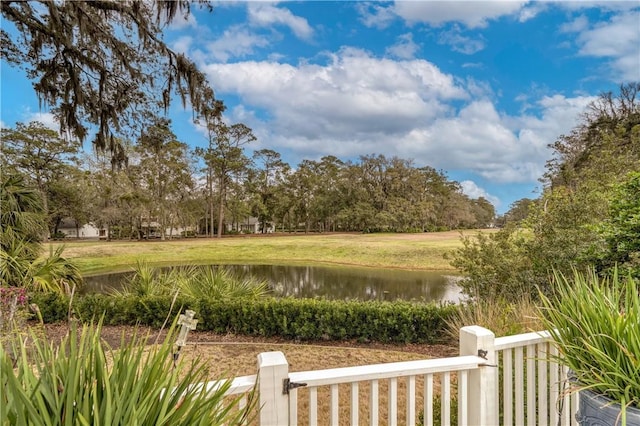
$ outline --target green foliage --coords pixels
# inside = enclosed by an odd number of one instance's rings
[[[261,281],[251,277],[239,277],[226,270],[220,268],[206,267],[195,268],[195,273],[186,275],[184,280],[177,282],[182,295],[195,299],[232,300],[238,298],[249,298],[256,299],[265,296],[269,290],[266,281]]]
[[[145,347],[144,336],[134,335],[128,343],[123,335],[120,349],[113,351],[100,338],[100,326],[83,326],[79,332],[74,325],[58,347],[35,335],[28,340],[21,338],[14,340],[13,353],[19,356],[15,361],[0,347],[0,421],[2,425],[88,425],[92,424],[147,425],[202,425],[241,424],[255,403],[253,397],[247,409],[237,410],[239,398],[223,400],[224,394],[230,387],[231,381],[225,381],[211,393],[203,386],[191,386],[208,380],[204,363],[200,361],[188,363],[179,361],[174,367],[172,354],[175,327],[170,330],[164,342],[160,346]]]
[[[199,329],[223,333],[257,336],[276,336],[293,340],[332,340],[355,339],[365,342],[370,341],[405,343],[436,343],[448,340],[446,322],[457,310],[458,306],[403,302],[379,302],[335,301],[320,299],[279,299],[273,298],[216,300],[209,298],[193,299],[181,296],[174,299],[170,296],[119,296],[98,294],[76,297],[71,305],[75,316],[85,321],[104,315],[104,322],[109,325],[138,324],[158,327],[163,324],[172,305],[192,309],[199,313]],[[62,295],[33,295],[30,300],[39,305],[45,322],[54,322],[66,317],[69,303],[68,298]]]
[[[74,139],[61,137],[60,133],[45,127],[42,123],[35,121],[27,124],[17,123],[15,129],[2,129],[3,151],[4,158],[2,160],[4,166],[24,176],[28,184],[38,190],[42,199],[44,212],[51,234],[55,228],[56,216],[60,213],[59,209],[67,209],[61,205],[67,204],[65,198],[70,198],[68,186],[61,184],[70,173],[72,165],[76,163],[75,155],[81,147],[78,141]],[[51,198],[55,198],[57,202],[51,202]]]
[[[458,426],[458,402],[457,395],[453,391],[450,400],[450,418],[447,423],[442,421],[442,401],[440,397],[436,397],[433,401],[433,423],[429,423],[427,426],[431,424],[435,425],[448,424],[451,426]],[[421,410],[418,415],[418,418],[416,424],[419,426],[425,426],[424,415],[424,410]]]
[[[63,247],[59,247],[45,258],[39,258],[41,248],[41,239],[45,228],[41,225],[44,221],[44,212],[41,200],[36,191],[28,186],[22,177],[7,172],[2,178],[0,185],[0,286],[25,287],[31,290],[56,291],[62,292],[74,286],[78,286],[82,283],[79,271],[72,262],[62,257]]]
[[[547,164],[546,185],[540,198],[534,202],[521,202],[512,209],[518,220],[511,220],[512,225],[521,227],[520,231],[509,228],[489,237],[480,236],[475,240],[465,239],[463,248],[452,253],[452,264],[468,277],[462,282],[465,292],[475,298],[495,298],[499,300],[517,301],[523,296],[538,297],[536,287],[547,295],[552,293],[550,276],[552,270],[569,275],[573,269],[586,271],[595,263],[605,272],[617,262],[632,270],[638,266],[638,202],[640,191],[632,179],[624,186],[617,183],[625,180],[628,173],[640,169],[640,105],[637,101],[640,90],[640,83],[621,85],[619,96],[606,93],[588,107],[585,120],[567,135],[562,135],[552,146],[555,155]],[[527,212],[527,219],[522,219],[523,211]]]
[[[637,282],[630,275],[622,279],[614,268],[611,278],[599,278],[594,271],[584,274],[575,272],[571,278],[558,273],[554,275],[556,294],[551,297],[542,296],[542,304],[540,315],[547,329],[552,331],[552,338],[559,351],[558,362],[568,367],[575,375],[578,387],[590,389],[620,403],[622,407],[629,406],[640,407],[640,295]]]
[[[178,12],[189,13],[190,2],[176,1],[158,1],[144,2],[118,1],[95,2],[89,1],[41,2],[3,2],[1,10],[3,19],[15,26],[15,31],[2,31],[2,57],[11,65],[25,69],[41,102],[52,106],[61,125],[61,129],[82,140],[88,135],[90,124],[97,130],[94,145],[100,150],[108,149],[112,153],[114,164],[124,162],[122,147],[114,134],[147,122],[161,104],[167,110],[173,93],[178,94],[184,106],[188,99],[196,114],[201,113],[209,96],[213,98],[213,92],[208,86],[205,76],[182,54],[175,53],[166,45],[161,36],[163,25],[171,22]]]
[[[603,268],[610,268],[616,264],[621,271],[629,271],[636,279],[640,278],[640,172],[635,172],[629,174],[624,182],[616,186],[610,207],[609,218],[602,224],[600,231],[606,242],[606,248],[601,251],[599,262]]]
[[[177,293],[186,297],[197,299],[227,300],[237,298],[259,298],[265,296],[269,290],[265,281],[259,281],[252,277],[239,277],[221,268],[209,267],[188,266],[166,269],[150,266],[146,263],[138,261],[133,275],[125,285],[123,290],[114,292],[115,294],[144,296],[155,295],[173,295]]]
[[[536,297],[536,285],[540,284],[532,273],[533,265],[528,249],[527,244],[529,237],[526,232],[520,231],[513,227],[507,227],[495,233],[487,234],[479,233],[473,237],[462,237],[463,247],[455,250],[447,254],[447,258],[451,259],[451,264],[464,274],[465,278],[458,283],[464,293],[477,301],[487,299],[514,302],[519,300],[525,295]]]

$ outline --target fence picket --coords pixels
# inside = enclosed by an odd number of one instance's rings
[[[434,395],[433,390],[433,374],[428,374],[424,376],[424,388],[425,386],[424,395],[423,410],[424,422],[422,422],[426,425],[433,425],[433,399]]]
[[[309,422],[311,426],[317,426],[317,415],[318,411],[317,402],[317,387],[312,387],[309,391]]]
[[[548,374],[548,366],[547,342],[537,344],[537,352],[538,364],[537,368],[538,376],[538,381],[537,385],[538,393],[538,426],[547,426],[549,417],[548,390],[549,389]]]
[[[468,408],[467,404],[461,403],[459,402],[463,401],[467,401],[468,397],[468,371],[460,371],[458,374],[458,425],[468,425]]]
[[[444,426],[451,426],[451,413],[450,407],[451,395],[451,391],[450,372],[444,372],[441,376],[441,424]]]
[[[358,382],[353,382],[351,385],[351,401],[350,405],[351,421],[351,425],[359,425],[359,386]]]
[[[524,389],[524,374],[523,347],[514,348],[515,356],[515,389],[514,387],[515,395],[515,425],[525,425]]]
[[[369,407],[370,419],[370,423],[369,421],[370,426],[377,426],[379,421],[379,398],[378,394],[379,390],[379,385],[378,380],[372,380],[370,383],[370,400]]]
[[[389,379],[388,396],[388,424],[391,426],[397,426],[397,394],[398,396],[397,379],[395,378]]]
[[[504,425],[513,425],[513,364],[512,349],[507,349],[503,351],[503,405]]]
[[[330,386],[330,424],[333,426],[339,426],[339,387],[336,383]]]
[[[526,388],[526,408],[527,426],[536,426],[536,376],[535,367],[536,365],[535,354],[536,356],[535,345],[526,345],[526,381],[527,379]]]
[[[407,378],[406,405],[406,425],[415,425],[416,421],[416,376],[410,376]]]

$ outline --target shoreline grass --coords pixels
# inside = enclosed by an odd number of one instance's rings
[[[447,252],[462,246],[459,237],[485,231],[461,231],[413,234],[300,234],[271,235],[263,237],[243,236],[218,239],[204,238],[158,241],[105,241],[89,240],[52,242],[48,245],[53,249],[60,245],[65,245],[64,257],[74,260],[83,275],[88,275],[129,270],[140,259],[152,265],[207,264],[230,264],[235,263],[250,264],[317,265],[342,265],[394,269],[456,271],[443,256]]]

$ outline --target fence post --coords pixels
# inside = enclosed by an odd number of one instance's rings
[[[287,425],[289,422],[288,394],[283,393],[283,387],[284,379],[288,379],[288,363],[283,353],[279,351],[260,353],[257,358],[259,374],[258,372],[259,408],[259,422],[260,426],[278,426]]]
[[[495,337],[494,333],[487,329],[476,325],[461,327],[459,344],[461,356],[473,355],[485,357],[487,365],[469,372],[467,402],[468,424],[475,426],[489,426],[498,424],[498,410],[499,404],[495,397],[497,385],[495,370],[496,366]],[[458,401],[460,405],[466,401]]]

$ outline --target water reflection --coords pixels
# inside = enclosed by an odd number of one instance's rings
[[[442,272],[377,269],[354,267],[287,266],[281,265],[224,265],[219,266],[241,276],[253,276],[267,281],[275,296],[284,297],[288,296],[302,298],[322,297],[330,299],[392,300],[459,301],[461,297],[459,287],[455,284],[459,278]],[[122,273],[118,274],[108,274],[85,278],[86,287],[84,292],[105,292],[115,288],[121,288],[123,282],[132,273]]]

